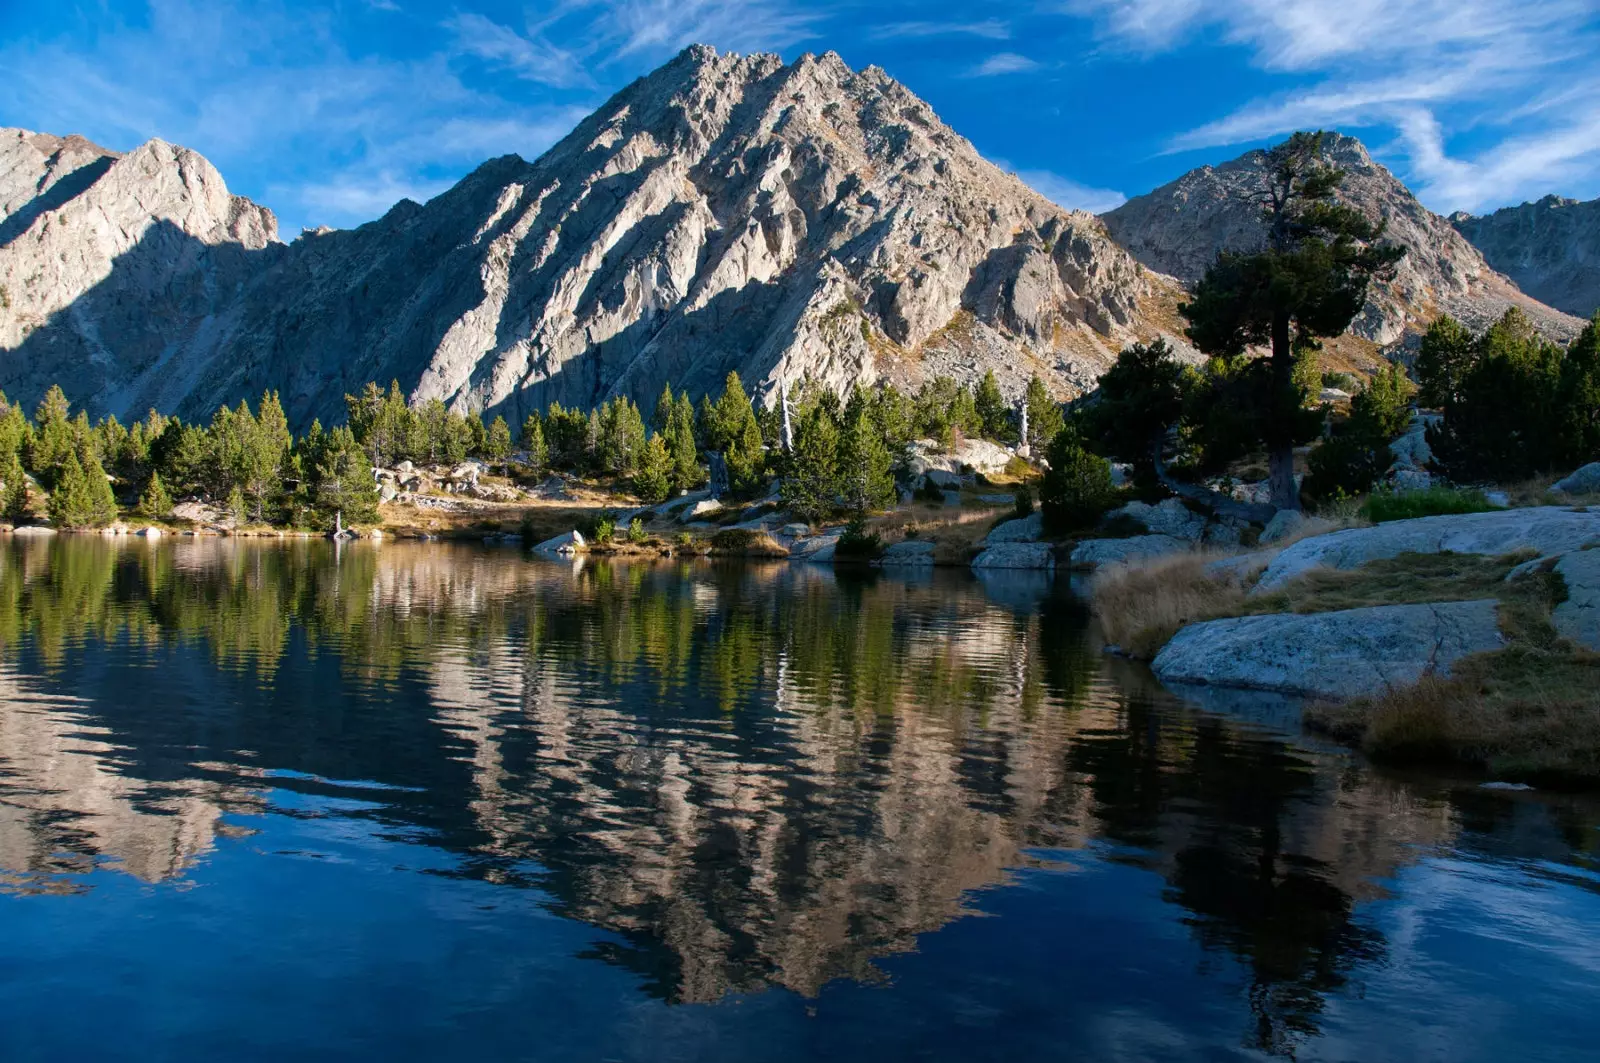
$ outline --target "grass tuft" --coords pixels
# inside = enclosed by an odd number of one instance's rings
[[[1110,565],[1099,570],[1090,582],[1091,603],[1106,640],[1132,657],[1151,659],[1181,627],[1191,623],[1240,613],[1244,602],[1244,588],[1236,583],[1220,581],[1206,574],[1204,566],[1216,556],[1197,553],[1184,553],[1149,559],[1134,565]]]
[[[1484,493],[1478,490],[1437,487],[1422,490],[1401,492],[1389,491],[1374,491],[1362,509],[1362,514],[1375,523],[1447,514],[1465,514],[1490,511],[1500,508],[1490,503]]]

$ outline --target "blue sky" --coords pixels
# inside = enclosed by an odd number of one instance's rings
[[[1358,135],[1435,210],[1485,210],[1554,192],[1585,199],[1600,195],[1600,0],[1232,0],[1047,0],[1009,4],[894,0],[568,0],[562,3],[396,0],[0,0],[0,124],[75,133],[123,151],[154,135],[195,148],[219,166],[231,188],[276,210],[286,239],[310,224],[349,226],[376,217],[401,196],[426,200],[486,158],[514,151],[533,159],[612,92],[695,41],[734,51],[839,52],[853,67],[881,64],[996,161],[1064,204],[1101,211],[1200,164],[1224,160],[1296,128],[1335,127]]]

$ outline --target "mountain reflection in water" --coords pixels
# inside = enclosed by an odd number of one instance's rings
[[[649,1038],[568,1042],[569,1058],[866,1058],[875,1037],[918,1059],[1100,1050],[1127,1058],[1218,1058],[1261,1053],[1339,1058],[1362,1036],[1436,1021],[1401,987],[1432,972],[1429,992],[1464,1001],[1474,952],[1437,954],[1415,930],[1440,882],[1456,881],[1462,911],[1542,898],[1553,943],[1449,925],[1494,942],[1493,963],[1549,964],[1558,999],[1519,1003],[1438,1058],[1504,1058],[1528,1036],[1548,1041],[1528,1058],[1566,1058],[1597,1033],[1598,966],[1555,954],[1557,945],[1600,945],[1595,807],[1389,777],[1242,717],[1188,710],[1133,667],[1101,658],[1076,599],[1038,574],[871,576],[780,564],[552,565],[510,551],[426,545],[59,539],[0,546],[0,890],[4,1057],[69,1057],[71,1035],[44,1030],[30,963],[53,970],[52,990],[160,1006],[136,986],[111,989],[76,969],[97,959],[61,939],[28,954],[17,934],[60,904],[61,920],[98,918],[124,971],[144,971],[164,958],[116,936],[132,919],[156,920],[169,940],[190,941],[191,920],[248,945],[269,923],[306,947],[288,958],[263,949],[252,976],[293,981],[340,937],[319,895],[370,890],[371,910],[417,904],[419,940],[472,906],[474,926],[506,934],[518,897],[574,929],[527,942],[554,979],[588,983],[602,967],[627,976],[562,1022],[604,1024],[654,1001]],[[737,1004],[771,997],[776,986],[817,1026],[838,998],[837,1030],[765,1041],[742,1027]],[[543,1026],[511,980],[466,1010],[489,1026]],[[1098,1041],[1064,1033],[1035,994],[1054,977],[1080,994],[1076,1028],[1093,1012]],[[401,1010],[384,1036],[343,1032],[353,1053],[426,1054]],[[149,1059],[174,1047],[237,1057],[250,1036],[146,1044]],[[1116,901],[1146,937],[1096,952]],[[1128,1001],[1186,994],[1193,1014],[1141,1018]],[[1083,951],[1027,960],[1033,934],[1074,943]],[[689,1030],[666,1016],[678,1005],[715,1005]],[[1440,1050],[1450,1031],[1436,1030],[1394,1059]],[[1103,910],[1059,906],[1078,889],[1102,897]],[[464,1052],[475,1020],[456,1016],[449,1044]],[[938,955],[946,942],[966,950],[957,978]],[[357,951],[364,970],[386,962],[370,938]],[[526,1057],[484,1041],[480,1058]],[[1051,903],[1051,921],[1010,908]],[[198,947],[186,965],[218,963]]]

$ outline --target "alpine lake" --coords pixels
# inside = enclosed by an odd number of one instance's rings
[[[1390,773],[1301,732],[1295,706],[1242,697],[1188,702],[1162,689],[1142,666],[1106,657],[1069,577],[1029,573],[851,571],[782,562],[545,562],[513,547],[59,536],[0,540],[0,1060],[1036,1061],[1091,1060],[1590,1061],[1600,1057],[1600,797],[1488,789],[1474,779]]]

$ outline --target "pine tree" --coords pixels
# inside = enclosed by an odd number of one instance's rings
[[[672,458],[672,481],[678,489],[688,489],[698,486],[703,479],[695,440],[694,423],[694,407],[687,393],[683,392],[672,408],[667,430],[667,445]]]
[[[536,412],[528,415],[523,424],[521,440],[521,445],[527,456],[527,465],[536,474],[543,474],[549,463],[549,451],[546,441],[542,421]]]
[[[848,412],[846,425],[839,438],[837,467],[841,499],[846,508],[858,517],[892,505],[896,498],[894,478],[891,471],[892,458],[866,406],[862,405]]]
[[[503,416],[497,415],[488,429],[484,455],[492,462],[504,464],[512,451],[512,442],[510,429]]]
[[[35,431],[28,459],[30,468],[43,486],[54,492],[69,455],[76,457],[76,439],[68,416],[69,404],[59,385],[52,385],[38,405],[34,416]]]
[[[95,461],[86,469],[80,462],[76,453],[69,453],[60,466],[56,489],[51,494],[49,509],[52,522],[61,527],[78,528],[105,525],[116,518],[115,499],[102,467]]]
[[[249,507],[242,489],[235,484],[229,495],[226,509],[228,518],[237,527],[243,527],[249,520]]]
[[[13,450],[7,453],[3,466],[0,466],[0,479],[3,479],[3,493],[0,493],[0,510],[6,519],[16,523],[27,519],[29,515],[28,503],[29,499],[26,476],[17,452]]]
[[[1040,378],[1036,374],[1029,379],[1025,394],[1025,403],[1028,414],[1029,439],[1022,441],[1036,451],[1050,443],[1063,428],[1064,420],[1061,408]]]
[[[346,526],[377,521],[378,492],[372,469],[364,451],[347,427],[340,427],[327,434],[312,474],[317,511],[323,522],[331,526],[340,513]]]
[[[152,473],[148,484],[138,503],[138,512],[145,518],[155,520],[166,518],[171,512],[173,503],[158,473]]]
[[[1008,442],[1016,438],[1016,431],[1012,423],[1011,411],[999,387],[993,371],[988,370],[977,386],[974,398],[974,408],[981,427],[980,432],[986,438],[1002,442]]]
[[[737,492],[750,492],[760,484],[765,459],[760,429],[753,407],[737,373],[731,371],[727,376],[723,393],[715,407],[714,423],[721,440],[729,472],[730,486]]]
[[[1189,320],[1188,336],[1204,354],[1235,358],[1252,346],[1271,345],[1267,373],[1260,379],[1264,394],[1254,405],[1263,413],[1253,433],[1267,448],[1273,506],[1297,510],[1300,505],[1294,476],[1293,447],[1316,433],[1319,419],[1306,413],[1306,396],[1294,380],[1297,357],[1323,337],[1340,335],[1363,307],[1371,278],[1390,276],[1404,249],[1376,245],[1384,226],[1334,199],[1344,173],[1326,160],[1323,133],[1297,133],[1266,153],[1265,182],[1250,198],[1262,206],[1267,248],[1254,254],[1222,253],[1195,287],[1193,299],[1178,309]]]
[[[808,521],[819,520],[834,511],[839,490],[838,460],[839,440],[837,426],[828,411],[820,405],[811,405],[805,411],[796,430],[794,451],[784,457],[784,473],[779,494],[786,508]]]
[[[639,498],[648,504],[655,504],[667,499],[671,489],[672,457],[660,433],[651,434],[634,477],[634,489]]]

